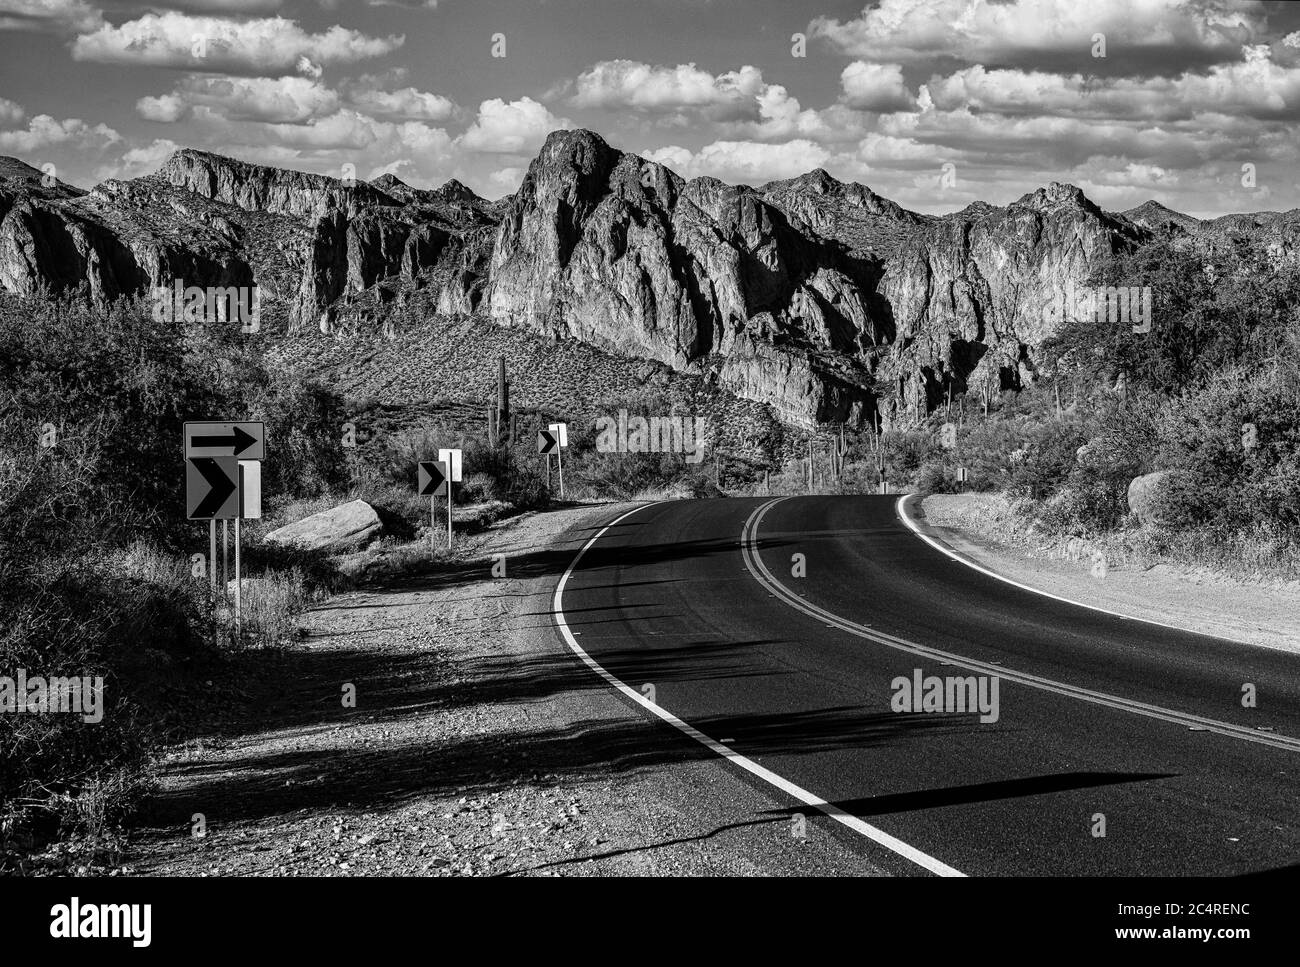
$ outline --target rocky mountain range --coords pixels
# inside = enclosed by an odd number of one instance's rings
[[[0,158],[0,288],[27,296],[78,289],[98,302],[172,286],[257,286],[267,338],[384,316],[385,308],[419,290],[440,316],[481,318],[706,375],[742,397],[769,404],[781,419],[801,425],[830,421],[901,423],[937,406],[949,392],[1014,388],[1033,378],[1038,348],[1051,330],[1042,310],[1064,286],[1083,284],[1100,259],[1159,235],[1212,239],[1234,232],[1254,233],[1289,253],[1300,222],[1300,212],[1233,215],[1205,222],[1150,202],[1124,213],[1105,213],[1074,186],[1053,183],[1003,207],[980,203],[941,217],[911,212],[858,184],[841,183],[822,170],[755,188],[704,177],[687,181],[664,166],[613,148],[593,132],[572,129],[551,134],[515,194],[489,202],[454,180],[436,190],[415,189],[389,174],[368,183],[259,166],[192,149],[179,150],[152,175],[82,191],[12,158]]]

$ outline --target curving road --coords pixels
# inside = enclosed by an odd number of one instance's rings
[[[988,576],[946,556],[903,524],[893,497],[858,496],[677,501],[643,506],[596,531],[555,588],[555,623],[566,644],[613,688],[692,742],[702,742],[772,797],[772,815],[799,813],[828,824],[885,868],[906,875],[1228,875],[1279,869],[1300,864],[1300,658],[1128,619],[1042,596]],[[894,712],[896,678],[912,679],[920,676],[997,678],[997,721],[981,721],[978,712]],[[1257,708],[1241,705],[1246,682],[1258,692]]]

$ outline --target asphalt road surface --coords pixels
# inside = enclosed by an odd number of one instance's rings
[[[1231,875],[1291,868],[1300,860],[1300,657],[1088,610],[999,581],[942,554],[899,520],[895,497],[853,496],[676,501],[645,506],[599,530],[556,587],[556,626],[573,652],[684,743],[703,742],[719,754],[719,768],[733,768],[772,795],[772,815],[799,814],[853,842],[886,868],[905,875]],[[982,677],[987,700],[997,678],[997,721],[971,711],[898,711],[896,679]],[[1255,707],[1242,704],[1253,685]]]

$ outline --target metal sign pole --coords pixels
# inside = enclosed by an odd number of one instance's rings
[[[235,560],[235,603],[236,637],[237,641],[241,641],[242,623],[241,596],[241,519],[237,517],[234,520]]]
[[[557,448],[556,454],[558,471],[560,494],[561,499],[564,499],[563,471],[562,466],[562,448]]]
[[[229,544],[229,533],[228,520],[222,519],[222,578],[221,587],[223,598],[226,593],[228,588]]]
[[[447,514],[448,518],[447,525],[448,550],[452,549],[452,483],[449,477],[447,484]]]
[[[431,546],[434,542],[434,537],[436,522],[436,496],[430,493],[430,522],[431,520],[430,534]]]
[[[210,592],[215,595],[217,584],[216,569],[217,553],[216,549],[217,547],[216,520],[214,518],[209,521],[210,526],[209,543],[209,555],[207,564],[210,588]]]

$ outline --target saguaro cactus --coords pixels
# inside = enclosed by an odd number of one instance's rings
[[[505,357],[499,357],[495,406],[488,406],[489,442],[494,446],[501,442],[513,443],[515,433],[515,423],[514,414],[510,412],[509,393],[509,383],[506,376]]]

